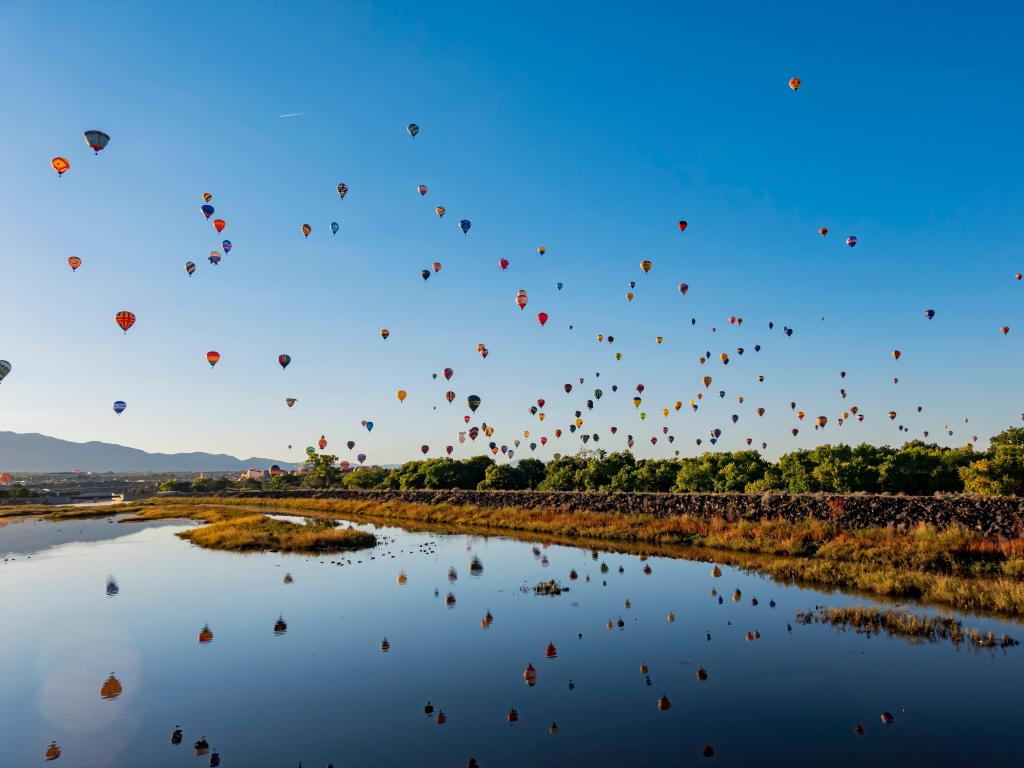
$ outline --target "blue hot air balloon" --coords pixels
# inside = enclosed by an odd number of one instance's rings
[[[367,421],[365,425],[367,431],[372,431],[374,424],[372,421]]]
[[[229,253],[233,247],[230,240],[222,240],[222,247],[225,254]]]
[[[206,219],[209,219],[213,215],[214,211],[214,207],[208,204],[201,205],[201,210]]]
[[[562,290],[563,286],[563,284],[562,282],[558,282],[557,284],[556,282],[556,287],[558,290]]]
[[[468,219],[463,219],[459,221],[459,226],[463,233],[467,234],[471,227],[471,223]]]
[[[119,415],[126,409],[127,405],[125,401],[118,400],[114,402],[113,407],[114,412]]]
[[[332,234],[336,235],[340,228],[340,226],[338,222],[332,222],[330,226],[330,228],[332,232]]]

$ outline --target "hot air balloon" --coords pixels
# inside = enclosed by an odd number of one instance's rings
[[[136,318],[132,312],[128,311],[120,311],[115,316],[115,320],[117,324],[125,333],[135,324]]]
[[[459,228],[463,231],[464,235],[467,234],[471,227],[471,221],[467,219],[463,219],[459,221]]]
[[[823,237],[827,235],[829,231],[827,227],[822,227],[818,229],[819,233],[822,237]]]
[[[522,311],[524,309],[528,302],[527,292],[521,288],[516,295],[516,303]]]
[[[451,368],[444,368],[442,373],[445,379],[450,381],[454,374],[454,370]]]
[[[214,212],[214,207],[208,204],[201,205],[201,211],[206,219],[210,219]]]
[[[225,254],[229,254],[232,249],[232,244],[230,240],[222,240],[222,247]]]
[[[374,424],[372,421],[366,421],[364,425],[368,432],[373,430]]]
[[[297,402],[297,398],[290,397],[285,399],[286,404],[290,409]]]
[[[507,270],[510,263],[506,258],[500,258],[499,261],[499,268],[503,271]]]
[[[1007,326],[1001,326],[1000,331],[1004,336],[1008,334],[1010,330],[1011,329]]]
[[[537,319],[542,327],[545,325],[548,320],[549,315],[545,312],[541,312],[537,314]]]
[[[934,318],[935,314],[935,310],[933,309],[926,309],[924,312],[925,317],[930,320]]]
[[[324,435],[321,435],[320,440],[319,438],[318,443],[320,450],[324,450],[327,446],[328,442]]]
[[[333,235],[336,235],[340,228],[340,227],[339,223],[335,221],[330,224],[330,228],[332,232]]]
[[[467,406],[471,411],[475,413],[481,403],[481,398],[476,395],[469,395],[466,400]]]
[[[425,196],[428,190],[427,186],[423,184],[419,184],[421,185],[418,185],[417,190],[421,196]]]
[[[410,123],[407,127],[407,131],[411,137],[415,138],[418,133],[419,133],[420,129],[418,125],[414,123]]]
[[[72,256],[67,259],[67,262],[74,272],[82,264],[82,260],[78,257]]]
[[[431,274],[429,270],[425,269],[423,269],[420,274],[422,279],[425,281],[428,280]]]
[[[56,172],[58,173],[59,177],[71,167],[69,161],[62,157],[53,157],[51,161],[51,165]]]
[[[404,402],[407,396],[407,391],[399,389],[396,393],[397,398],[400,402]]]
[[[442,268],[442,266],[441,262],[436,261],[432,263],[432,268],[435,273],[439,272]]]
[[[213,196],[212,194],[208,192],[203,192],[202,197],[205,202],[209,202],[213,200]]]
[[[214,351],[210,351],[206,354],[206,358],[209,364],[213,367],[219,362],[221,356],[218,352]]]
[[[190,277],[194,273],[196,269],[196,265],[191,261],[187,261],[185,267],[187,273]]]
[[[278,356],[278,361],[282,369],[286,369],[290,363],[291,359],[290,355],[286,354],[282,354]]]
[[[557,282],[556,285],[556,289],[560,291],[561,291],[563,287],[563,283],[561,282]]]
[[[435,209],[435,213],[439,218],[443,218],[446,212],[445,207],[441,206],[437,206]]]
[[[632,301],[635,295],[631,292],[627,292],[624,297],[626,297],[628,302]]]
[[[801,85],[801,81],[799,77],[794,77],[789,80],[789,85],[792,90],[795,91],[799,89]]]
[[[217,265],[221,260],[221,256],[219,252],[215,251],[211,251],[210,255],[207,260],[212,264]]]
[[[689,286],[685,283],[681,283],[678,285],[678,289],[681,294],[685,296],[689,290]]]
[[[684,220],[680,220],[677,224],[678,228],[680,232],[684,232],[688,226],[688,222]]]
[[[214,227],[218,233],[222,232],[226,225],[225,220],[221,219],[216,219],[213,223]]]
[[[846,239],[846,243],[849,247],[853,248],[857,243],[857,237],[851,235]]]
[[[300,230],[304,236],[304,237],[308,238],[308,237],[311,232],[311,226],[308,224],[303,224],[300,228]]]
[[[343,183],[339,183],[337,186],[337,191],[339,198],[344,199],[349,190],[348,184]]]
[[[652,267],[652,261],[645,259],[640,262],[640,266],[642,270],[645,274],[649,272]]]
[[[824,416],[817,416],[816,419],[816,424],[819,428],[823,428],[827,425],[828,419]]]
[[[900,359],[902,354],[900,350],[897,349],[892,351],[892,356],[894,360],[898,360]]]
[[[97,154],[106,147],[110,139],[109,135],[101,131],[95,130],[86,130],[84,134],[85,141],[94,151]]]
[[[113,700],[119,697],[123,692],[123,686],[112,673],[100,688],[100,697],[105,700]]]
[[[115,414],[119,415],[126,409],[127,405],[125,401],[118,400],[114,402],[113,407]]]

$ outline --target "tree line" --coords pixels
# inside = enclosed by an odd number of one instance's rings
[[[616,492],[873,493],[928,495],[939,493],[963,493],[987,496],[1024,495],[1024,428],[1010,428],[992,438],[989,449],[983,452],[969,446],[950,448],[916,440],[899,447],[837,444],[788,452],[772,463],[753,450],[711,453],[676,459],[638,459],[630,452],[583,451],[573,456],[561,456],[546,463],[529,457],[514,463],[498,463],[484,455],[460,460],[443,458],[410,461],[395,468],[372,466],[341,472],[336,455],[314,454],[299,475],[285,474],[260,482],[204,478],[189,484],[170,480],[165,490],[211,491],[236,486],[274,490],[292,487],[413,490],[424,489],[594,491]]]

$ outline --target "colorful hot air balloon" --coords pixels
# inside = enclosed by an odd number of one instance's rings
[[[414,123],[410,123],[407,127],[407,131],[411,137],[415,138],[420,130],[419,126]]]
[[[4,360],[0,360],[0,383],[4,380],[11,371],[13,366],[9,361]]]
[[[537,249],[538,254],[542,256],[546,254],[546,248],[543,246],[539,246]]]
[[[856,245],[858,241],[856,236],[850,235],[846,240],[847,245],[852,248]]]
[[[435,273],[439,272],[442,268],[442,263],[436,261],[432,263],[432,268]]]
[[[308,238],[308,237],[311,232],[311,226],[308,224],[304,224],[300,226],[300,230],[304,236],[304,237]]]
[[[337,186],[337,191],[339,198],[344,199],[348,192],[349,188],[347,184],[343,183],[339,183]]]
[[[285,399],[286,404],[289,408],[293,407],[296,402],[297,402],[297,398],[290,397]]]
[[[898,360],[900,359],[902,354],[900,350],[897,349],[892,351],[892,356],[894,360]]]
[[[210,350],[206,355],[206,358],[212,369],[220,360],[221,356],[218,352]]]
[[[684,232],[688,226],[688,222],[684,220],[680,220],[677,224],[678,228],[680,232]]]
[[[688,293],[689,287],[686,283],[681,283],[678,285],[678,289],[681,294],[685,296]]]
[[[459,221],[459,228],[463,231],[464,235],[467,234],[471,227],[471,222],[467,219],[463,219]]]
[[[215,251],[211,251],[210,255],[207,260],[212,264],[217,265],[221,260],[221,256],[219,252]]]
[[[1007,326],[1001,326],[1000,331],[1004,336],[1008,334],[1010,330],[1011,329]]]
[[[115,414],[119,415],[126,409],[127,405],[125,401],[119,400],[114,402],[113,407]]]
[[[435,213],[439,218],[443,218],[446,212],[445,207],[441,206],[437,206],[435,209]]]
[[[466,400],[467,406],[471,411],[471,412],[475,413],[481,403],[481,398],[476,395],[469,395]]]
[[[278,356],[278,361],[282,369],[286,369],[290,363],[291,359],[290,355],[286,354],[282,354]]]
[[[516,303],[522,311],[524,309],[528,302],[527,292],[521,288],[517,293],[516,298]]]
[[[380,334],[382,338],[386,340],[390,335],[390,333],[389,329],[385,328],[380,330]]]
[[[425,196],[428,190],[427,186],[423,184],[419,184],[421,185],[418,185],[417,190],[421,196]]]
[[[642,270],[645,274],[649,272],[652,267],[652,261],[645,259],[640,262],[640,266]]]
[[[82,260],[78,257],[72,256],[67,259],[67,262],[74,272],[82,264]]]
[[[541,312],[537,314],[537,319],[542,327],[545,325],[548,320],[549,315],[545,312]]]
[[[231,252],[233,246],[230,240],[222,240],[222,247],[226,255]]]
[[[125,333],[135,324],[136,318],[133,312],[122,310],[115,315],[115,320],[117,324]]]
[[[827,235],[829,231],[827,227],[822,227],[818,229],[819,233],[822,237],[823,237]]]
[[[935,314],[935,310],[933,309],[926,309],[924,312],[925,317],[930,320],[934,318]]]
[[[219,233],[223,231],[226,226],[225,220],[221,219],[216,219],[213,223],[215,230]]]
[[[454,375],[454,370],[451,368],[443,368],[443,374],[444,378],[449,382]]]
[[[85,141],[94,151],[97,154],[106,147],[111,137],[102,131],[94,130],[86,130],[84,134]]]
[[[51,161],[51,165],[58,174],[59,177],[71,167],[69,161],[62,157],[53,157]]]
[[[340,228],[340,227],[339,223],[335,221],[330,224],[330,228],[333,235],[336,235]]]
[[[208,204],[201,205],[201,212],[208,221],[213,214],[215,210],[213,206]]]
[[[210,192],[205,192],[201,195],[205,202],[209,202],[213,200],[213,196]]]
[[[187,261],[185,267],[187,273],[190,277],[194,273],[196,269],[196,265],[191,261]]]
[[[802,84],[800,78],[794,77],[789,80],[789,84],[790,88],[794,91],[798,90]]]

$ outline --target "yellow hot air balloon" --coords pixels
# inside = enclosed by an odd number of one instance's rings
[[[641,404],[642,401],[640,397],[633,397],[632,401],[635,407],[638,408]]]
[[[640,266],[642,270],[645,274],[649,272],[653,265],[650,260],[645,259],[641,261]]]
[[[662,411],[664,417],[668,417],[670,412],[669,408],[663,408]]]
[[[537,249],[538,254],[543,256],[546,252],[546,248],[543,246],[539,246]]]
[[[390,330],[386,328],[382,329],[381,328],[380,334],[383,339],[387,339],[390,335]]]
[[[711,384],[713,380],[711,376],[705,376],[702,378],[702,382],[706,388],[710,387]]]
[[[401,389],[396,392],[396,396],[400,402],[404,402],[407,396],[407,392]]]
[[[800,78],[794,77],[789,80],[789,85],[791,89],[795,91],[799,89],[802,83]]]
[[[69,161],[62,157],[53,157],[50,164],[60,177],[71,167]]]
[[[674,405],[675,410],[678,411],[680,410],[683,404],[681,401],[676,401]]]
[[[661,345],[663,341],[663,337],[661,336],[656,336],[656,340],[657,344]]]

